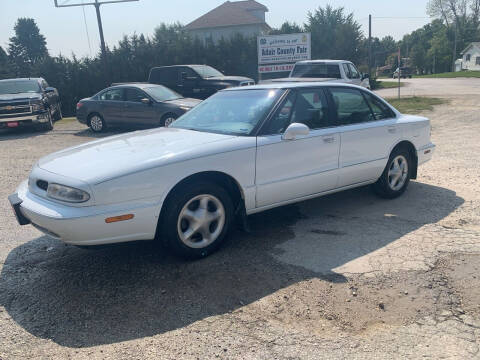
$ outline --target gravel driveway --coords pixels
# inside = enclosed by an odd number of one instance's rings
[[[65,245],[46,237],[30,226],[17,226],[6,199],[40,156],[65,147],[91,140],[93,134],[76,122],[60,123],[49,133],[17,132],[0,134],[0,216],[0,359],[210,359],[214,358],[237,359],[376,359],[431,358],[480,359],[480,161],[480,119],[478,88],[465,88],[459,97],[457,82],[433,79],[434,90],[416,80],[414,85],[438,96],[446,96],[451,85],[450,102],[424,114],[432,119],[432,136],[437,148],[434,159],[419,170],[419,177],[401,198],[387,201],[377,198],[366,187],[250,216],[252,232],[234,231],[221,251],[202,261],[184,262],[164,253],[149,242],[126,244],[90,250]]]

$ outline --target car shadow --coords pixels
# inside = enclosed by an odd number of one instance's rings
[[[32,240],[12,250],[5,261],[0,277],[0,302],[14,321],[35,336],[51,340],[63,346],[74,347],[87,347],[120,342],[159,334],[187,326],[199,320],[233,311],[291,285],[308,279],[317,278],[332,282],[346,282],[346,278],[333,270],[348,262],[366,255],[395,241],[427,224],[438,222],[463,204],[464,200],[449,189],[413,182],[402,198],[388,201],[376,198],[368,189],[362,188],[276,209],[250,216],[251,232],[234,230],[223,248],[208,258],[192,262],[182,261],[161,250],[150,241],[103,247],[97,250],[88,250],[66,245],[44,236]],[[289,244],[297,245],[301,255],[293,262],[284,257]],[[303,243],[311,237],[317,241]],[[383,231],[374,231],[379,226]]]
[[[5,129],[7,128],[0,129],[0,141],[1,141],[30,138],[44,135],[50,133],[50,130],[46,130],[33,126],[27,126],[23,127],[11,128]]]

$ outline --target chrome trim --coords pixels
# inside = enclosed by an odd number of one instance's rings
[[[0,118],[0,123],[15,122],[21,121],[30,120],[33,122],[41,122],[41,120],[45,120],[43,118],[39,120],[37,115],[30,115],[28,116],[17,117],[5,118]],[[43,114],[38,114],[41,115]]]

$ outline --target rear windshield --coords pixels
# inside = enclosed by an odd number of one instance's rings
[[[161,102],[164,101],[168,101],[177,99],[182,98],[182,96],[170,89],[160,85],[158,86],[154,86],[142,89],[146,92],[151,96],[157,101]]]
[[[317,63],[313,64],[297,64],[292,71],[291,77],[308,78],[334,78],[338,79],[341,78],[339,64],[334,64]]]
[[[40,87],[37,81],[33,80],[13,80],[9,81],[0,81],[0,94],[8,94],[29,93],[36,93],[40,92]]]

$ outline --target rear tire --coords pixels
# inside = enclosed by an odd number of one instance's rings
[[[413,169],[414,164],[411,158],[409,151],[401,147],[393,150],[386,165],[386,166],[381,176],[373,186],[373,188],[376,194],[384,198],[392,199],[398,197],[404,193],[408,186]]]
[[[177,188],[167,201],[159,223],[158,235],[166,246],[170,250],[176,255],[188,259],[197,259],[205,257],[216,251],[225,239],[234,217],[234,210],[232,201],[230,196],[224,188],[213,183],[204,182]]]
[[[100,114],[94,113],[95,114],[91,114],[88,118],[88,125],[93,132],[98,133],[105,131],[106,127],[106,124],[103,118]]]

